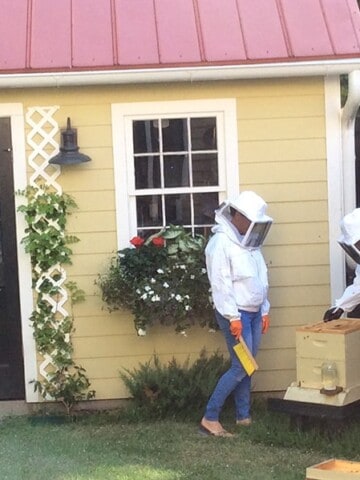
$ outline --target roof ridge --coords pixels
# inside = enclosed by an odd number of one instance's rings
[[[286,17],[284,11],[282,0],[275,0],[276,7],[278,11],[279,15],[279,19],[281,26],[285,44],[288,54],[289,57],[295,57],[288,31],[288,26],[286,21]]]
[[[336,53],[336,49],[333,37],[332,37],[325,11],[323,0],[319,0],[320,7],[321,11],[324,21],[326,29],[333,52]]]
[[[359,49],[360,47],[360,33],[359,31],[359,35],[354,23],[354,19],[352,14],[352,10],[349,4],[349,0],[346,0],[346,4],[349,12],[350,19],[353,29],[357,41],[357,45]],[[357,1],[356,4],[358,8],[358,14],[360,17],[360,7]]]
[[[32,0],[27,0],[27,8],[26,19],[27,25],[26,25],[25,56],[25,62],[26,68],[31,68],[31,51],[32,51],[31,47],[32,41],[31,43],[32,29],[32,15],[33,9]]]
[[[154,16],[155,30],[156,38],[156,42],[158,54],[159,63],[161,64],[162,61],[161,56],[160,43],[159,36],[158,21],[158,17],[156,7],[156,0],[152,0],[153,6]]]
[[[110,0],[110,9],[111,19],[112,39],[113,61],[115,65],[118,65],[119,63],[118,47],[117,40],[117,31],[119,27],[116,21],[116,11],[115,0]]]
[[[238,16],[238,19],[240,27],[240,31],[243,43],[245,55],[247,59],[248,57],[248,49],[246,39],[244,33],[243,23],[242,22],[241,17],[239,4],[237,0],[235,0],[236,7]]]
[[[195,22],[196,28],[198,35],[198,40],[200,55],[200,57],[202,61],[206,61],[207,60],[205,52],[204,40],[203,35],[201,24],[198,0],[192,0],[194,12]]]

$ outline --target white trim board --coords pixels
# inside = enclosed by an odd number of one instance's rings
[[[340,222],[344,214],[344,188],[353,188],[353,185],[344,186],[343,173],[342,143],[341,132],[341,105],[340,78],[337,76],[325,77],[325,107],[326,129],[326,145],[328,189],[328,207],[330,271],[331,299],[331,304],[334,305],[334,301],[342,295],[345,287],[345,264],[343,251],[338,244],[337,240],[340,235]]]

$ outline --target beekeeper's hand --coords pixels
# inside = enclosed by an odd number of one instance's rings
[[[262,334],[266,334],[269,328],[270,324],[270,318],[268,314],[266,314],[262,316]]]
[[[242,323],[240,318],[236,319],[231,319],[230,322],[230,330],[231,334],[235,337],[236,340],[239,340],[241,336],[242,330]]]
[[[344,312],[344,310],[340,308],[336,307],[332,307],[326,311],[324,315],[323,320],[324,322],[328,322],[337,319],[339,319]]]

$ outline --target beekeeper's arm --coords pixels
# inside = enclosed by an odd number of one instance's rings
[[[340,318],[344,312],[351,312],[360,302],[360,265],[356,265],[355,276],[353,283],[346,288],[343,294],[340,298],[335,301],[335,306],[326,311],[324,315],[324,321],[329,321]]]
[[[356,265],[355,276],[353,283],[346,288],[342,296],[338,299],[337,299],[335,303],[336,307],[341,309],[346,312],[352,311],[360,302],[360,265]]]

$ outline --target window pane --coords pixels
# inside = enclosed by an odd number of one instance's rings
[[[192,150],[213,150],[217,149],[216,128],[216,117],[210,117],[206,118],[191,118],[191,136]]]
[[[190,196],[189,194],[178,194],[176,195],[166,195],[165,198],[166,224],[167,225],[171,224],[178,225],[187,225],[191,224]]]
[[[150,195],[148,196],[139,196],[136,198],[137,220],[137,224],[138,228],[150,226],[159,226],[160,229],[163,224],[162,219],[161,199],[161,195]]]
[[[159,152],[159,129],[154,126],[155,121],[151,120],[142,120],[138,121],[133,121],[133,135],[134,153],[146,153]]]
[[[193,186],[215,186],[219,184],[218,175],[218,167],[217,154],[194,154],[192,158],[193,180]]]
[[[215,223],[214,214],[214,210],[219,206],[218,193],[213,192],[211,193],[199,193],[193,195],[194,209],[194,223],[198,225],[211,225]]]
[[[161,188],[160,165],[160,160],[158,156],[148,156],[144,157],[135,157],[135,189],[157,188]]]
[[[148,238],[152,235],[157,234],[159,233],[162,228],[163,227],[159,227],[157,228],[143,228],[137,229],[137,235],[146,240]]]
[[[162,119],[162,123],[163,127],[162,129],[163,143],[163,152],[182,152],[188,150],[188,140],[187,123],[186,119]]]
[[[164,155],[164,187],[178,187],[189,186],[189,161],[187,155]]]

